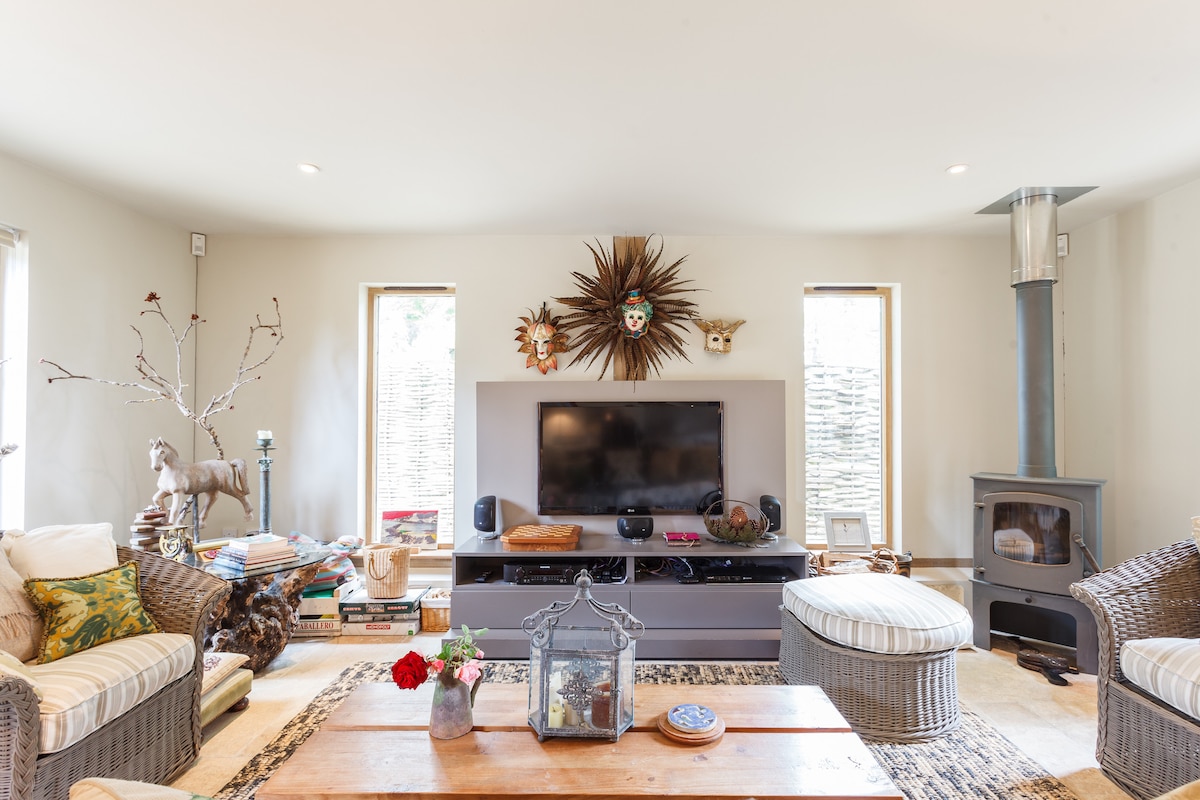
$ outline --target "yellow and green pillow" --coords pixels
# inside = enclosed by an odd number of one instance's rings
[[[39,663],[48,663],[101,644],[134,635],[159,632],[158,626],[142,605],[138,591],[138,571],[136,562],[130,562],[92,575],[68,579],[30,579],[25,581],[25,589],[43,621],[43,633],[37,653]]]

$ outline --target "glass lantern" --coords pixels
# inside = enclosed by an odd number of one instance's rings
[[[529,705],[528,721],[538,734],[539,742],[550,736],[602,738],[614,741],[633,724],[635,642],[645,631],[644,625],[618,604],[598,602],[591,595],[592,578],[585,568],[576,577],[577,596],[569,602],[557,601],[525,618],[521,626],[531,637]],[[564,617],[580,618],[589,610],[605,624],[591,627],[565,623]]]

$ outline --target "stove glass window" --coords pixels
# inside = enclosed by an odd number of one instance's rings
[[[996,502],[993,507],[992,527],[994,552],[999,556],[1015,561],[1049,565],[1069,564],[1071,554],[1071,526],[1070,513],[1067,509],[1053,505],[1029,502]]]

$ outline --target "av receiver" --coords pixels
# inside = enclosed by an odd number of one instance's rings
[[[563,585],[572,584],[578,573],[587,566],[579,563],[519,563],[504,563],[504,573],[503,578],[505,582],[523,585],[543,584],[548,585]]]

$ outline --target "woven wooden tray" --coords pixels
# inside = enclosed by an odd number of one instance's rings
[[[505,530],[501,537],[502,548],[507,551],[566,551],[576,549],[580,537],[581,525],[557,525],[525,524],[515,526]]]

